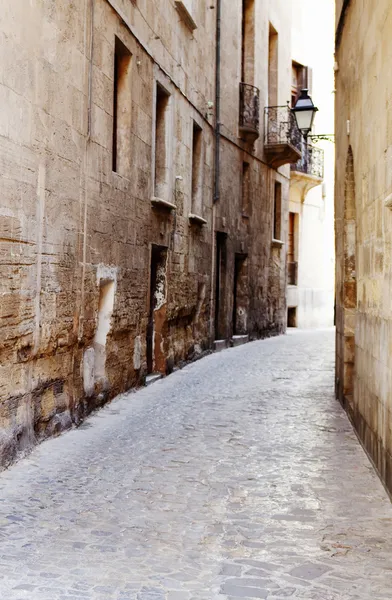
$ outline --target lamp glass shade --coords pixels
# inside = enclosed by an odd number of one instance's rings
[[[295,113],[296,120],[299,130],[303,132],[308,132],[311,130],[314,118],[314,112],[313,108],[308,110],[303,110]]]
[[[314,121],[315,114],[318,110],[314,105],[312,100],[308,93],[308,89],[303,89],[296,103],[296,104],[292,110],[295,115],[298,127],[301,132],[306,135],[310,132]]]

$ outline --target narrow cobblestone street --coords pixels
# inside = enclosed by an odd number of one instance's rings
[[[0,597],[5,600],[110,600],[199,600],[247,598],[337,600],[391,600],[392,594],[392,508],[384,490],[333,393],[334,331],[303,332],[293,331],[286,336],[253,343],[210,356],[141,391],[123,396],[88,420],[82,427],[41,445],[29,457],[0,475]]]

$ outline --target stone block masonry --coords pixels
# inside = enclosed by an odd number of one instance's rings
[[[216,2],[194,2],[191,11],[196,30],[189,27],[171,1],[87,0],[75,3],[53,0],[28,3],[23,0],[6,0],[0,26],[0,187],[0,467],[4,467],[37,442],[80,423],[88,413],[120,393],[144,383],[147,374],[169,374],[175,366],[209,349],[218,335],[228,344],[235,331],[252,339],[285,331],[286,248],[272,248],[272,191],[275,179],[282,183],[282,238],[286,233],[289,168],[271,169],[265,161],[262,130],[255,145],[241,139],[238,128],[241,67],[241,1],[224,0],[222,80],[221,200],[213,205],[215,121]],[[281,64],[290,64],[290,20],[283,0],[278,0],[255,11],[260,36],[255,36],[255,56],[263,56],[268,40],[269,20],[273,20],[284,41],[280,53]],[[246,215],[243,211],[241,175],[245,161],[249,166],[249,194]],[[290,89],[289,69],[281,68],[278,92],[284,104]],[[265,94],[268,77],[265,67],[253,70],[254,82]],[[217,280],[217,233],[225,240]],[[246,265],[236,280],[239,259]]]
[[[392,180],[391,175],[392,137],[390,103],[391,76],[388,67],[392,54],[392,9],[388,0],[369,0],[361,11],[355,2],[338,2],[336,48],[336,192],[335,196],[337,269],[336,273],[337,359],[336,380],[337,395],[346,408],[364,444],[388,489],[392,492],[392,438],[391,431],[392,415],[391,398],[392,386],[391,353],[392,346],[391,277],[392,248],[390,243],[392,230],[391,207]],[[376,96],[368,93],[375,80],[379,82]]]

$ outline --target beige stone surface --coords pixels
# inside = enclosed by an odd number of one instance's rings
[[[345,403],[357,429],[388,488],[392,490],[391,461],[392,446],[391,427],[391,397],[392,383],[390,359],[392,347],[391,278],[391,238],[392,215],[387,202],[392,190],[391,152],[392,144],[390,123],[391,79],[388,66],[392,55],[390,32],[392,28],[392,8],[387,0],[371,1],[360,4],[351,1],[346,13],[344,30],[336,53],[338,69],[336,76],[336,131],[337,135],[336,192],[337,304],[337,388],[340,399]]]

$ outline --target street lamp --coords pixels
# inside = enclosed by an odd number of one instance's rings
[[[295,105],[292,110],[295,116],[298,128],[301,132],[306,141],[308,135],[311,131],[315,115],[318,110],[314,105],[312,100],[308,93],[308,89],[303,89]]]

